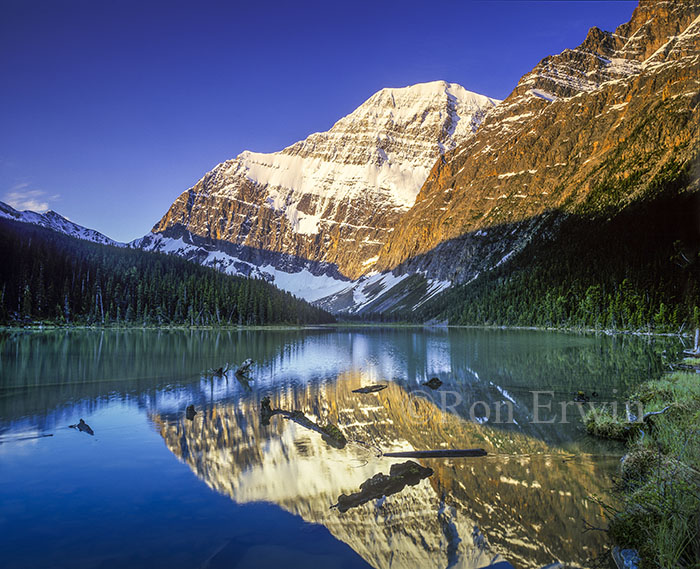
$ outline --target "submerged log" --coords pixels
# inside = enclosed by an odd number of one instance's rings
[[[261,423],[266,426],[270,424],[271,417],[275,415],[280,415],[287,419],[295,422],[301,426],[321,434],[323,440],[331,446],[341,449],[345,447],[347,443],[347,439],[339,428],[332,423],[322,426],[314,422],[310,419],[301,411],[296,410],[291,412],[283,409],[271,409],[270,397],[264,397],[261,402],[261,407],[260,411],[261,417]]]
[[[282,412],[282,415],[286,418],[293,421],[302,426],[313,431],[317,432],[322,435],[322,439],[329,445],[339,449],[345,448],[347,440],[340,429],[335,425],[329,422],[326,426],[322,426],[310,420],[303,412],[297,410],[292,412]]]
[[[377,384],[379,385],[374,385],[363,387],[353,390],[353,393],[360,393],[364,394],[378,392],[388,387],[384,384]]]
[[[260,411],[261,417],[261,423],[265,426],[269,426],[271,417],[278,414],[284,414],[289,412],[284,411],[280,409],[272,409],[271,404],[270,397],[266,395],[261,401],[261,407]]]
[[[488,454],[484,449],[477,448],[475,449],[447,449],[433,450],[411,451],[391,452],[383,453],[383,456],[388,457],[427,458],[449,458],[472,457],[482,457]]]
[[[231,368],[227,362],[224,366],[210,369],[202,373],[204,376],[212,378],[216,377],[217,378],[221,378],[225,377],[228,372]]]

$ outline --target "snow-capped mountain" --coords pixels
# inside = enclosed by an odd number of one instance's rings
[[[4,202],[0,202],[0,218],[8,219],[19,222],[37,225],[74,237],[84,240],[107,245],[120,246],[124,246],[124,244],[113,240],[95,230],[84,227],[73,222],[62,216],[54,211],[50,210],[43,214],[27,210],[23,211],[19,211],[13,208]]]
[[[548,57],[523,76],[507,99],[501,103],[441,81],[379,92],[325,133],[317,133],[275,154],[245,153],[216,167],[177,199],[165,216],[136,246],[173,252],[226,271],[261,276],[331,311],[381,311],[416,308],[451,284],[467,284],[516,258],[531,245],[558,239],[562,223],[594,219],[600,228],[624,211],[658,197],[680,171],[697,172],[698,112],[700,1],[642,0],[629,21],[610,33],[593,27],[579,46]],[[696,175],[693,183],[682,190],[687,193],[697,191]]]
[[[312,301],[346,287],[348,279],[370,272],[378,254],[401,215],[409,209],[438,157],[472,136],[486,115],[499,101],[468,91],[459,85],[438,81],[404,88],[382,89],[326,132],[318,133],[273,154],[246,152],[217,166],[178,198],[150,234],[132,244],[140,248],[176,253],[233,273],[260,275]],[[317,293],[307,293],[314,276],[323,276],[328,280]]]

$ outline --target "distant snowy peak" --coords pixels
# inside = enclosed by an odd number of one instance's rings
[[[86,228],[74,223],[57,213],[50,210],[43,214],[41,214],[31,211],[19,211],[4,202],[0,202],[0,218],[8,219],[19,222],[37,225],[74,237],[84,240],[102,244],[117,246],[124,246],[124,244],[113,240],[98,232],[92,229]]]
[[[499,101],[468,91],[459,85],[437,81],[403,88],[382,89],[350,114],[340,119],[326,132],[316,133],[276,153],[243,152],[237,158],[221,163],[177,199],[152,232],[162,234],[178,226],[198,237],[296,257],[337,267],[345,277],[355,278],[371,270],[372,263],[402,213],[409,209],[439,156],[469,138]]]

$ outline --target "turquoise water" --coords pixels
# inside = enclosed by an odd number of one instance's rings
[[[664,354],[679,348],[671,341],[629,337],[598,337],[523,331],[388,329],[252,331],[56,331],[0,334],[0,544],[5,568],[204,567],[356,567],[445,566],[480,567],[505,559],[517,567],[539,567],[557,560],[585,566],[606,548],[602,532],[583,532],[586,523],[603,525],[602,510],[590,497],[607,491],[622,449],[592,439],[583,433],[575,404],[563,424],[558,411],[577,389],[596,396],[595,401],[612,401],[663,370]],[[340,495],[358,492],[363,482],[405,460],[382,457],[382,452],[416,449],[485,447],[490,455],[481,459],[423,459],[434,474],[382,499],[373,499],[342,514],[332,507]],[[303,412],[312,423],[337,425],[349,442],[342,448],[331,445],[317,432],[278,414],[266,426],[260,415],[261,399],[268,396],[274,409]],[[256,360],[248,380],[203,373],[250,357]],[[533,391],[542,391],[540,418],[554,423],[533,422]],[[352,389],[378,382],[389,386],[376,394],[355,394]],[[436,392],[420,385],[433,376],[444,382]],[[94,436],[69,427],[82,419],[94,430]],[[496,421],[495,408],[509,411],[514,419]],[[184,414],[189,404],[198,412],[191,421]]]

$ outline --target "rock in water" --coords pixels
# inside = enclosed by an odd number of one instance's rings
[[[585,403],[589,402],[590,398],[582,391],[577,391],[574,395],[573,400],[574,402],[581,403]]]
[[[430,476],[435,472],[430,468],[424,467],[413,461],[408,461],[404,463],[391,465],[389,476],[379,473],[360,484],[360,491],[349,495],[341,494],[338,498],[337,508],[341,513],[372,500],[400,492],[406,485],[415,485],[423,479]]]

